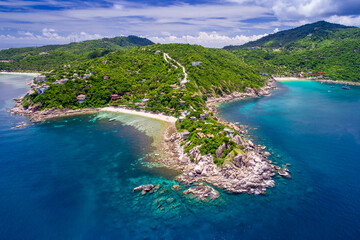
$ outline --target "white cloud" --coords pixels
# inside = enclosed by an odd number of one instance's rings
[[[360,26],[360,16],[353,16],[355,15],[349,16],[339,16],[335,15],[325,19],[328,21],[332,23],[343,24],[343,25],[352,26]]]
[[[149,37],[149,39],[156,43],[160,43],[164,44],[169,43],[185,43],[201,45],[207,47],[217,48],[221,48],[228,45],[239,45],[243,44],[247,42],[256,40],[267,35],[268,34],[260,35],[255,35],[251,36],[239,35],[232,37],[221,35],[215,32],[211,33],[201,32],[196,36],[186,35],[179,37],[174,36],[158,37]]]

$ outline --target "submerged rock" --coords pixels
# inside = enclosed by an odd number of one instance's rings
[[[137,187],[132,190],[134,191],[138,191],[142,190],[142,192],[146,192],[145,193],[150,191],[154,189],[155,186],[151,184],[146,184],[148,185],[142,185]]]
[[[182,192],[186,195],[189,194],[190,194],[204,201],[208,199],[212,199],[210,200],[217,199],[219,196],[219,192],[212,188],[212,187],[205,185],[201,185],[193,187],[192,187]]]

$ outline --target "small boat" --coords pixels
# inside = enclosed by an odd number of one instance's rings
[[[117,118],[113,118],[109,119],[109,122],[115,121],[116,119]]]
[[[346,85],[345,85],[341,87],[343,88],[341,89],[350,90],[350,87]]]
[[[332,91],[328,90],[329,93]]]
[[[331,86],[331,88],[335,88],[335,86]]]

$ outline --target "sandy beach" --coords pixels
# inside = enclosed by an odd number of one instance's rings
[[[284,81],[308,81],[312,79],[304,78],[288,77],[275,77],[273,78],[277,81],[281,81],[279,82]]]
[[[145,112],[134,110],[122,108],[112,107],[106,107],[99,110],[102,111],[115,112],[120,113],[136,115],[140,116],[154,119],[171,123],[175,123],[177,120],[177,118],[171,116],[167,116],[162,114],[158,114],[147,112]]]
[[[40,75],[40,73],[30,72],[0,72],[0,74],[5,74],[20,75],[32,75],[36,76]]]

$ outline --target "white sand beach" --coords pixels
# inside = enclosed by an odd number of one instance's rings
[[[177,120],[177,118],[171,116],[167,116],[162,114],[157,114],[148,112],[144,112],[135,110],[128,109],[116,107],[104,107],[106,108],[102,108],[100,111],[116,112],[118,113],[131,114],[140,116],[154,119],[171,123],[175,123]]]
[[[275,77],[273,78],[277,81],[308,81],[311,79],[304,78],[288,77]]]
[[[0,72],[0,74],[4,74],[17,75],[31,75],[36,76],[40,75],[40,73],[30,72]]]

